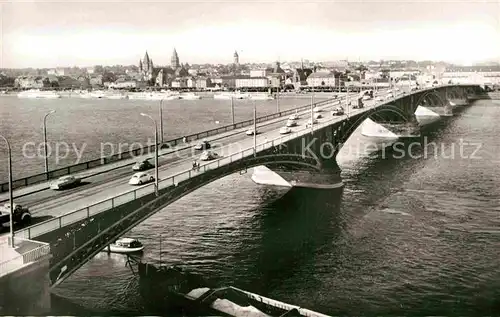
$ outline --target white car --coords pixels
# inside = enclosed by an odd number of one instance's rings
[[[332,115],[335,116],[344,115],[344,109],[342,107],[338,107],[332,111]]]
[[[218,153],[211,151],[205,151],[201,154],[200,159],[202,161],[208,161],[216,159],[220,157]]]
[[[382,96],[378,96],[374,99],[377,101],[383,101],[384,100]]]
[[[313,108],[313,112],[322,112],[322,109],[321,109],[316,106],[316,107]]]
[[[246,131],[246,135],[252,136],[253,134],[254,136],[254,132],[255,133],[253,128],[251,129],[250,129]]]
[[[316,113],[315,115],[314,113],[314,118],[317,119],[319,119],[323,117],[322,114],[318,113]]]
[[[194,149],[197,150],[207,150],[211,148],[211,144],[207,141],[205,140],[195,146]]]
[[[286,127],[292,127],[297,126],[297,122],[295,120],[291,120],[289,119],[286,124]]]
[[[68,188],[75,186],[81,183],[80,179],[76,177],[71,175],[66,175],[68,176],[63,176],[58,179],[50,184],[50,188],[52,189],[57,190]]]
[[[311,120],[307,120],[309,121],[307,122],[306,127],[311,127],[312,124],[313,124],[317,124],[319,122],[316,120],[312,120],[312,123],[311,125]]]
[[[147,173],[143,172],[139,172],[134,174],[129,181],[129,184],[132,185],[141,185],[146,183],[151,182],[155,180],[155,178]]]
[[[280,127],[279,133],[282,134],[286,134],[291,133],[292,130],[288,127],[282,127],[281,129]]]
[[[385,96],[386,101],[387,100],[393,98],[393,94],[389,94]]]
[[[298,114],[292,114],[289,118],[289,120],[298,120],[299,118]]]

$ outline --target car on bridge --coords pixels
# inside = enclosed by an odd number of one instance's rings
[[[221,156],[217,153],[212,151],[205,151],[201,154],[200,159],[202,161],[208,161],[216,159],[220,157]]]
[[[147,173],[143,172],[138,172],[133,175],[129,181],[129,184],[132,185],[141,185],[147,183],[152,182],[156,179],[153,176]]]
[[[385,99],[381,96],[378,96],[374,99],[377,101],[382,101]]]
[[[54,190],[59,190],[73,187],[78,185],[81,183],[81,179],[76,177],[72,175],[66,175],[68,176],[63,176],[54,182],[50,183],[50,188]]]
[[[314,124],[317,124],[318,122],[315,118],[314,120],[310,121],[312,120],[308,120],[306,124],[306,127],[310,127]]]
[[[246,135],[250,136],[254,135],[255,132],[253,128],[250,129],[246,131]],[[258,130],[257,133],[258,135]]]
[[[297,126],[297,122],[295,120],[291,120],[289,119],[286,124],[286,127],[292,127]]]
[[[148,160],[150,159],[145,159],[145,160],[137,162],[133,165],[132,170],[135,171],[142,171],[154,168],[154,165]]]
[[[314,113],[314,118],[317,119],[319,119],[323,117],[322,114],[318,113],[316,113],[315,115]]]
[[[285,127],[280,128],[279,133],[282,134],[287,134],[291,133],[292,130],[288,127],[285,126]]]
[[[196,150],[207,150],[211,148],[211,144],[207,141],[205,140],[197,144],[194,148]]]
[[[13,206],[13,214],[14,212],[13,221],[14,224],[20,224],[24,226],[31,224],[32,217],[30,212],[28,208],[14,203]],[[8,203],[1,207],[0,208],[0,227],[10,227],[10,204]]]
[[[296,113],[294,114],[293,114],[289,116],[289,120],[298,120],[300,118],[298,114]]]
[[[320,108],[316,106],[313,108],[313,112],[321,112],[324,111]]]
[[[335,108],[332,112],[332,116],[337,116],[344,115],[344,109],[342,107],[339,107]]]

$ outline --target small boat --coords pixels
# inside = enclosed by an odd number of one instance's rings
[[[201,96],[199,96],[193,93],[185,93],[180,95],[180,99],[187,100],[197,100],[201,99]]]
[[[275,98],[270,94],[252,94],[251,96],[250,94],[250,99],[255,100],[272,100]]]
[[[49,99],[54,99],[61,98],[60,94],[54,91],[43,91],[39,89],[30,89],[32,90],[23,91],[17,94],[18,98],[31,98],[36,99],[40,98]]]
[[[127,238],[120,238],[114,243],[109,245],[108,248],[108,252],[117,253],[130,253],[141,252],[144,248],[144,247],[141,242],[140,243],[137,239]]]
[[[238,92],[228,93],[227,92],[225,93],[214,94],[213,98],[216,99],[230,100],[233,99],[246,99],[250,98],[250,94]]]

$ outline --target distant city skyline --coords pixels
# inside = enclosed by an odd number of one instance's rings
[[[137,64],[147,50],[156,65],[169,65],[173,48],[177,50],[181,63],[197,64],[212,63],[232,63],[234,51],[238,51],[240,63],[266,62],[307,59],[312,61],[400,59],[421,60],[441,60],[454,63],[469,64],[486,60],[500,61],[500,2],[477,2],[465,1],[443,2],[327,2],[321,1],[305,3],[292,2],[143,2],[109,1],[105,3],[91,2],[57,2],[33,1],[0,4],[1,40],[0,68],[51,68],[68,66],[125,65]]]

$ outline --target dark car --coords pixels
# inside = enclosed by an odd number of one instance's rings
[[[211,144],[207,141],[202,141],[202,142],[198,144],[193,148],[196,150],[207,150],[211,148]]]
[[[13,223],[18,224],[25,226],[31,224],[31,214],[28,208],[22,206],[14,203],[13,206],[14,217],[13,218]],[[0,232],[3,227],[8,227],[10,223],[10,204],[6,203],[3,207],[0,207]]]
[[[154,167],[155,166],[151,163],[150,163],[149,159],[145,159],[147,160],[140,161],[133,165],[132,169],[135,171],[141,171],[150,169]]]

